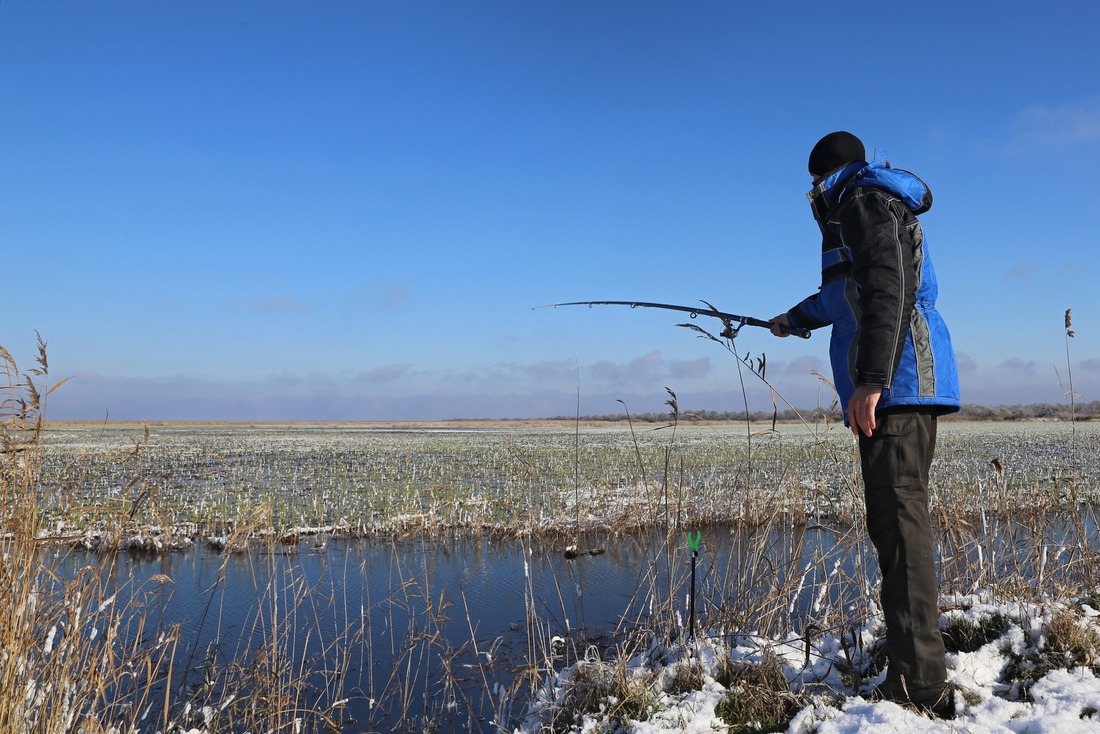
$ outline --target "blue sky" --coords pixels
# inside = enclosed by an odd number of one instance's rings
[[[30,368],[36,329],[48,340],[52,378],[74,378],[49,397],[48,418],[99,420],[379,420],[558,416],[663,410],[670,387],[684,409],[741,410],[741,378],[731,354],[675,325],[684,319],[658,310],[532,308],[569,300],[631,299],[693,304],[704,298],[725,311],[770,318],[815,291],[820,240],[805,201],[807,152],[823,133],[846,128],[930,184],[936,205],[921,219],[941,283],[941,303],[959,353],[964,401],[987,405],[1062,401],[1068,375],[1063,313],[1072,307],[1076,334],[1069,355],[1075,389],[1086,399],[1100,399],[1100,316],[1096,171],[1100,170],[1100,57],[1096,44],[1100,7],[1094,3],[778,3],[607,1],[285,2],[2,0],[0,6],[0,249],[5,258],[0,343]],[[769,382],[799,408],[830,403],[832,395],[812,370],[827,372],[827,333],[802,342],[747,327],[735,343],[740,353],[767,357]],[[753,409],[770,404],[759,382],[744,378]]]

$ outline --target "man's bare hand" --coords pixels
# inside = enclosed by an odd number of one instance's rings
[[[849,424],[854,435],[858,436],[861,432],[869,438],[876,427],[875,412],[878,403],[881,396],[882,388],[878,387],[860,386],[855,391],[848,404],[848,412]]]
[[[771,325],[770,330],[773,335],[780,337],[785,337],[789,336],[789,331],[784,331],[784,327],[789,326],[789,320],[787,314],[784,313],[775,317],[770,320]]]

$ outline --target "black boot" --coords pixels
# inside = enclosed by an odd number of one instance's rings
[[[909,705],[921,712],[943,719],[952,719],[956,716],[955,689],[951,684],[946,682],[924,686],[906,686],[904,679],[894,681],[888,676],[886,681],[875,688],[871,695],[871,700],[887,700],[903,705]]]

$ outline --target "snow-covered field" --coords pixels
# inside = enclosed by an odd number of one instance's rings
[[[121,507],[138,527],[161,526],[192,536],[224,533],[224,527],[252,524],[257,506],[271,508],[265,520],[279,534],[303,527],[328,527],[354,534],[383,534],[475,528],[507,533],[555,533],[575,525],[624,529],[663,522],[656,509],[656,492],[674,486],[677,513],[687,522],[756,522],[779,510],[848,520],[862,513],[855,445],[850,432],[834,425],[754,426],[750,436],[745,424],[683,424],[670,431],[667,426],[614,424],[576,427],[567,422],[536,424],[488,423],[481,427],[440,431],[439,426],[301,425],[153,426],[145,439],[139,427],[54,426],[49,429],[42,509],[59,534],[103,529],[104,520],[87,509]],[[942,423],[933,467],[934,505],[959,504],[1009,510],[1052,506],[1072,494],[1075,501],[1100,500],[1100,423]]]

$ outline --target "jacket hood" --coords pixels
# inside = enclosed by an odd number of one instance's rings
[[[915,215],[923,214],[932,207],[932,195],[928,186],[913,173],[900,169],[891,168],[887,160],[885,149],[876,148],[874,159],[870,163],[854,164],[840,172],[834,185],[840,190],[835,200],[839,201],[848,190],[859,187],[870,187],[887,191],[902,200]],[[857,169],[849,172],[853,168]]]

